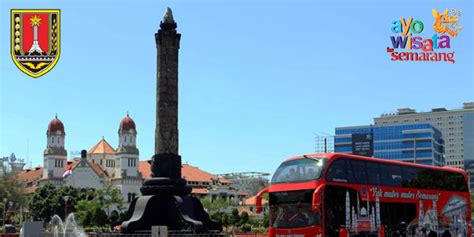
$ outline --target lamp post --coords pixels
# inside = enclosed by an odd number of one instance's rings
[[[69,199],[69,196],[64,196],[65,206],[65,213],[64,220],[66,220],[67,216],[68,212],[67,214],[67,203]]]
[[[3,201],[4,205],[3,212],[3,226],[2,224],[3,228],[3,232],[5,233],[5,220],[6,216],[7,202],[7,198],[4,198]]]

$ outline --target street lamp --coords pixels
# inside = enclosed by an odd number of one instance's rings
[[[69,196],[64,196],[63,199],[64,197],[65,205],[65,215],[64,219],[66,220],[68,212],[67,214],[67,203],[69,199]]]
[[[5,228],[5,220],[6,216],[7,204],[8,206],[7,202],[7,198],[4,198],[3,201],[4,205],[3,212],[3,232],[6,233]]]

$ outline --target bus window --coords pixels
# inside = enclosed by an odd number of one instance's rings
[[[443,177],[447,177],[444,181],[446,182],[442,183],[439,183],[443,185],[444,186],[440,187],[446,190],[462,192],[467,192],[468,190],[468,186],[464,177],[461,173],[457,173],[446,171],[438,171],[443,173],[441,174],[445,176]]]
[[[414,188],[427,189],[443,190],[454,191],[468,191],[467,185],[465,181],[464,176],[460,173],[430,169],[421,169],[417,174],[416,179],[412,180],[412,184]],[[433,182],[434,179],[437,182]]]
[[[368,162],[366,165],[367,169],[368,179],[368,184],[373,185],[381,185],[381,180],[380,167],[378,163],[372,162]]]
[[[419,169],[420,168],[410,167],[404,167],[402,172],[402,187],[406,187],[409,188],[413,187],[414,188],[413,184],[417,182],[415,181],[418,175]]]
[[[354,175],[353,180],[354,178],[354,183],[361,184],[367,184],[367,177],[365,163],[362,161],[355,160],[351,160],[350,162],[352,165],[352,170]]]
[[[326,163],[326,159],[321,158],[306,158],[304,159],[299,159],[287,161],[281,164],[273,176],[271,183],[281,183],[302,182],[320,179],[325,163]]]
[[[402,171],[400,166],[396,165],[380,164],[380,167],[383,172],[381,172],[382,184],[382,185],[387,186],[401,187],[402,177]]]
[[[332,162],[326,174],[326,179],[327,181],[338,182],[342,182],[347,183],[348,181],[346,170],[347,170],[345,163],[346,165],[346,163],[344,159],[339,159]]]
[[[270,225],[275,228],[297,228],[321,225],[321,214],[317,212],[313,212],[311,208],[312,194],[314,190],[300,190],[302,191],[273,192],[269,194],[270,204]]]
[[[351,161],[346,159],[345,160],[346,169],[347,175],[347,181],[350,183],[356,183],[356,179],[355,176],[357,175],[354,171],[352,167]]]

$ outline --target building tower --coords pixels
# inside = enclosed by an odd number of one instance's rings
[[[115,173],[117,177],[138,177],[138,169],[139,151],[136,146],[136,138],[137,132],[135,123],[131,117],[127,114],[125,118],[123,118],[120,124],[118,132],[119,136],[119,146],[117,149],[117,160],[119,163],[115,165],[116,169]]]
[[[57,115],[51,121],[48,126],[47,134],[47,146],[44,152],[44,164],[43,179],[55,185],[61,185],[63,179],[63,175],[67,161],[67,152],[64,147],[65,141],[65,131],[63,123],[58,119]]]
[[[138,170],[139,155],[139,151],[136,146],[136,140],[137,132],[135,123],[128,113],[127,114],[120,123],[118,132],[119,136],[119,145],[116,154],[117,155],[115,167],[115,174],[112,180],[112,184],[116,186],[120,189],[125,201],[130,202],[140,194],[140,186],[143,180]]]

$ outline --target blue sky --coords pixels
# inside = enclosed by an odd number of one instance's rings
[[[469,0],[375,1],[282,1],[171,1],[92,1],[0,0],[0,155],[5,156],[14,151],[20,158],[27,158],[27,143],[29,139],[29,157],[34,166],[42,164],[42,152],[46,145],[46,131],[48,123],[56,113],[65,124],[66,134],[66,148],[68,152],[91,148],[103,137],[117,147],[119,122],[128,111],[137,124],[140,159],[148,159],[153,155],[155,120],[156,50],[154,36],[167,5],[172,8],[182,36],[179,67],[179,109],[180,153],[184,161],[214,173],[249,171],[273,172],[281,161],[291,156],[314,152],[314,134],[332,134],[335,127],[371,123],[373,117],[404,107],[413,107],[422,112],[437,107],[460,108],[463,102],[474,101],[474,75],[473,2]],[[54,69],[43,77],[32,79],[16,68],[10,56],[9,22],[10,10],[20,8],[61,8],[62,32],[60,60]],[[460,24],[464,27],[457,38],[452,38],[451,46],[455,53],[456,63],[438,62],[392,62],[385,49],[390,45],[390,28],[392,20],[411,17],[422,20],[425,25],[424,37],[431,37],[433,17],[430,10],[434,8],[440,10],[456,8],[463,11]]]

